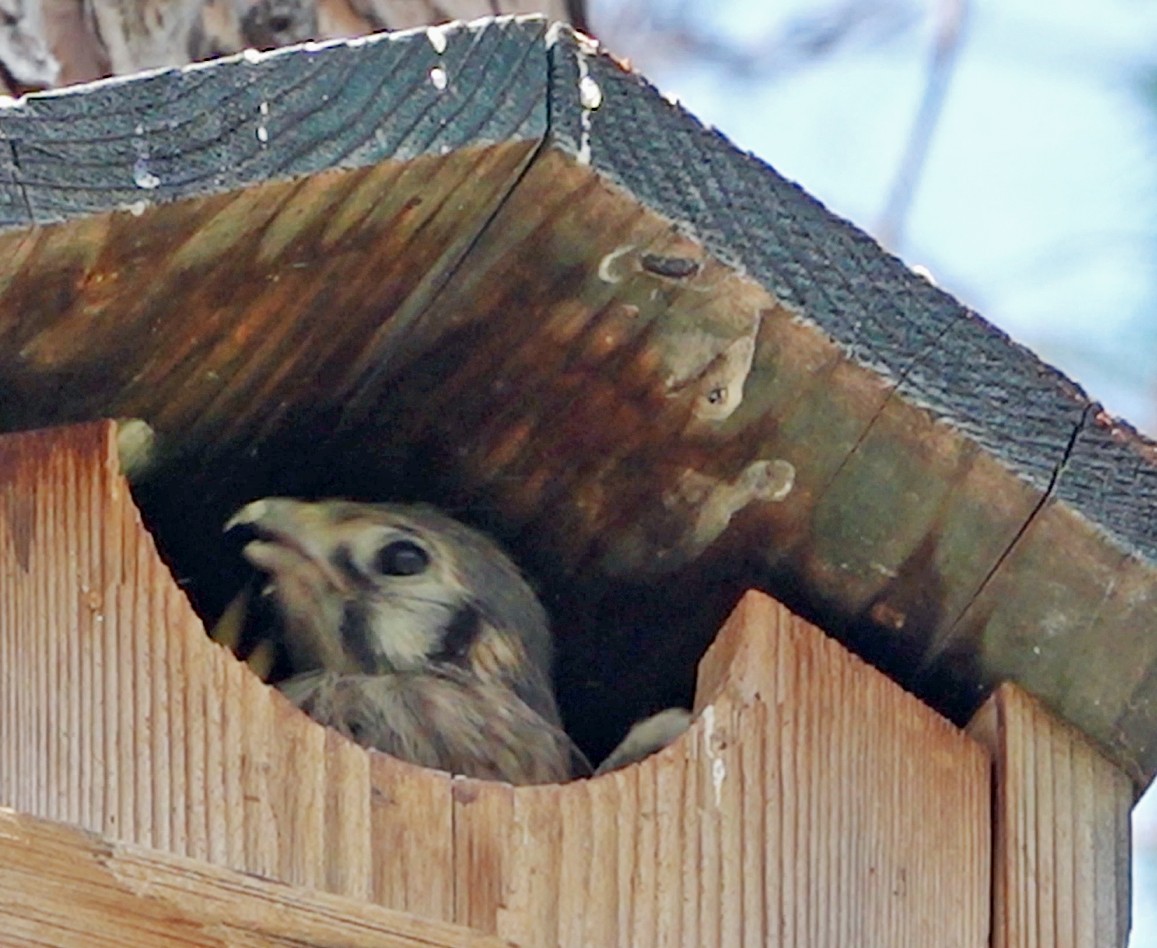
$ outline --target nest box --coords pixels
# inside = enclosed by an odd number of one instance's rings
[[[536,19],[510,18],[256,55],[20,99],[0,110],[0,428],[0,631],[0,804],[0,887],[7,930],[65,944],[72,929],[116,939],[163,930],[214,945],[233,935],[406,944],[984,945],[1122,944],[1128,928],[1128,816],[1134,793],[1157,773],[1157,527],[1148,513],[1157,475],[1152,444],[1104,413],[1076,387],[757,160],[740,152],[577,34]],[[558,636],[557,686],[568,730],[597,759],[642,715],[680,701],[698,711],[691,733],[645,763],[594,780],[520,789],[422,770],[358,748],[305,718],[203,634],[243,578],[224,551],[220,525],[243,501],[272,494],[430,500],[499,537],[538,584]],[[120,470],[113,418],[143,418],[156,436],[142,465]]]

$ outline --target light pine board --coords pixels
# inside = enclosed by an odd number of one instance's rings
[[[1003,685],[979,711],[968,731],[991,748],[995,773],[993,948],[1113,948],[1126,946],[1130,924],[1130,813],[1134,798],[1133,784],[1083,737],[1051,714],[1016,685]]]
[[[139,948],[177,944],[184,946],[328,945],[349,948],[500,948],[505,942],[461,927],[423,919],[341,897],[285,885],[141,847],[116,843],[71,827],[0,809],[0,943],[7,945],[72,946]]]
[[[0,438],[0,578],[0,802],[37,817],[69,821],[119,840],[483,930],[521,944],[983,946],[988,934],[990,846],[988,762],[981,746],[762,593],[744,597],[700,667],[698,720],[687,737],[639,767],[561,787],[522,788],[446,777],[363,751],[307,720],[209,639],[153,548],[117,469],[113,426],[98,424]]]

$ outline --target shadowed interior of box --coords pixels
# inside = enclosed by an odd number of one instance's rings
[[[522,448],[523,471],[487,473],[470,462],[493,443],[478,435],[475,416],[498,415],[509,402],[484,387],[468,399],[468,412],[443,409],[422,414],[413,406],[455,378],[451,366],[462,364],[463,350],[478,346],[477,332],[446,340],[395,381],[376,403],[372,418],[344,427],[337,412],[301,412],[291,422],[259,439],[166,455],[134,484],[134,496],[165,560],[208,627],[214,623],[233,596],[254,574],[240,556],[239,541],[222,533],[225,520],[244,502],[264,496],[429,502],[498,538],[525,572],[549,612],[556,639],[556,685],[566,727],[592,760],[605,755],[635,719],[672,704],[691,706],[697,662],[741,594],[760,580],[757,565],[736,557],[737,541],[658,576],[613,576],[602,566],[608,552],[597,531],[586,525],[566,472],[554,469],[577,455],[553,453],[553,438],[539,448],[532,436]],[[515,404],[547,403],[559,394],[542,378],[526,378],[524,390],[510,393]],[[603,442],[586,458],[603,459],[617,436],[614,420],[597,434]],[[592,378],[589,393],[613,397]],[[603,515],[630,518],[629,508]],[[561,412],[552,421],[567,424]]]

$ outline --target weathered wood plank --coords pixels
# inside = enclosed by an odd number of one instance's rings
[[[183,432],[175,446],[228,442],[276,427],[286,411],[303,421],[303,407],[286,396],[308,380],[335,386],[331,396],[316,401],[308,413],[323,413],[358,377],[359,366],[389,342],[379,313],[392,312],[395,332],[420,311],[470,245],[477,230],[518,175],[534,147],[527,143],[456,154],[456,160],[391,164],[211,198],[197,205],[168,205],[139,220],[126,214],[84,220],[66,234],[50,227],[31,239],[0,235],[0,246],[23,254],[30,279],[14,280],[0,290],[0,367],[6,390],[0,421],[7,428],[79,420],[101,412],[145,416],[172,447],[170,433]],[[377,245],[381,258],[340,249],[346,241]],[[149,265],[160,246],[169,251],[168,266],[158,271]],[[192,334],[183,314],[196,312],[197,328]]]
[[[572,156],[587,159],[594,170],[698,240],[722,260],[745,270],[779,300],[825,332],[854,361],[875,367],[884,379],[880,402],[891,392],[966,430],[982,447],[1040,488],[1048,484],[1084,414],[1086,402],[1072,384],[886,252],[872,238],[832,215],[797,186],[773,174],[765,163],[739,152],[720,133],[703,127],[679,107],[656,95],[643,79],[559,31],[552,58],[552,142]],[[599,89],[599,108],[585,108],[579,86],[584,75]],[[1005,406],[1010,425],[994,425],[991,407]]]
[[[0,807],[0,929],[8,944],[122,946],[149,947],[164,943],[194,946],[277,945],[295,946],[332,945],[401,948],[442,946],[492,948],[510,944],[476,931],[305,888],[296,888],[153,850],[114,842],[69,826],[38,819]]]
[[[240,501],[275,492],[438,500],[498,533],[540,580],[559,620],[563,708],[585,748],[597,758],[638,714],[691,697],[694,663],[742,590],[756,585],[787,601],[961,723],[998,681],[1014,678],[1101,745],[1140,784],[1157,773],[1157,638],[1140,633],[1157,622],[1157,531],[1147,515],[1157,474],[1152,445],[1097,411],[1075,387],[784,181],[569,34],[530,21],[449,29],[441,55],[425,33],[218,64],[29,101],[0,113],[0,193],[12,231],[0,238],[0,427],[8,429],[111,415],[141,415],[157,428],[163,452],[139,494],[162,545],[204,615],[223,607],[242,575],[224,556],[216,527]]]
[[[1017,686],[1004,685],[991,696],[969,725],[969,733],[990,748],[995,768],[993,948],[1031,948],[1060,945],[1082,948],[1125,947],[1130,927],[1130,815],[1134,790],[1129,778],[1070,727],[1055,718]]]
[[[1090,402],[1078,387],[881,250],[871,239],[829,214],[810,197],[658,97],[639,79],[563,34],[553,48],[551,143],[703,245],[714,256],[753,277],[800,322],[839,353],[818,363],[817,379],[794,386],[761,337],[744,397],[767,404],[757,438],[796,467],[795,492],[774,514],[747,510],[738,518],[777,524],[768,541],[765,587],[796,602],[933,703],[961,721],[995,683],[1013,677],[1108,750],[1138,782],[1148,782],[1157,766],[1157,745],[1150,739],[1157,721],[1157,640],[1139,633],[1157,621],[1157,525],[1148,514],[1157,493],[1155,446]],[[741,407],[724,429],[726,441],[754,434]],[[788,352],[816,352],[795,326]]]
[[[979,745],[831,640],[760,593],[745,597],[701,667],[698,720],[687,736],[640,765],[564,786],[516,788],[425,771],[354,746],[308,720],[207,637],[152,546],[117,470],[112,426],[92,426],[0,437],[4,492],[0,512],[0,657],[0,803],[46,819],[79,814],[83,826],[136,845],[167,846],[181,855],[303,887],[372,899],[392,908],[461,923],[525,944],[843,945],[853,936],[873,944],[986,943],[989,882],[989,766]],[[89,731],[60,725],[67,721],[89,721]]]
[[[364,168],[385,160],[401,161],[467,147],[522,141],[542,136],[546,119],[544,23],[506,18],[442,31],[437,45],[422,32],[378,35],[325,48],[234,57],[225,61],[23,98],[0,111],[0,169],[7,183],[0,209],[0,230],[116,210],[144,213],[150,206],[338,168]],[[440,69],[444,84],[430,75]]]

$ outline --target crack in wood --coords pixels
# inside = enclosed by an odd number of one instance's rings
[[[27,223],[31,224],[35,223],[34,215],[27,188],[23,179],[22,168],[16,141],[5,136],[4,139],[9,149],[14,170],[20,174],[11,179],[18,189],[27,215]]]
[[[956,327],[957,323],[948,323],[900,373],[861,432],[852,446],[820,489],[816,492],[814,506],[818,509],[850,461],[859,451],[889,407],[895,402],[905,381],[924,361],[927,356],[944,342],[952,333]]]
[[[925,674],[956,638],[958,628],[991,584],[1054,495],[1063,472],[1074,451],[1079,436],[1097,410],[1097,406],[1089,403],[1084,409],[1069,438],[1062,456],[1054,468],[1048,484],[1034,507],[961,610],[944,631],[935,636],[930,642],[916,670],[918,676]]]
[[[348,394],[339,427],[345,429],[354,426],[372,407],[372,399],[367,397],[389,373],[402,367],[418,354],[406,345],[414,338],[419,326],[432,311],[437,311],[438,304],[463,268],[473,263],[473,256],[480,242],[488,236],[495,220],[518,191],[521,184],[537,163],[549,140],[549,108],[547,118],[547,131],[533,146],[508,188],[497,201],[456,259],[443,268],[434,278],[434,284],[425,303],[409,315],[395,314],[391,321],[391,331],[399,334],[385,356],[375,365],[366,370],[360,379],[354,382]]]

